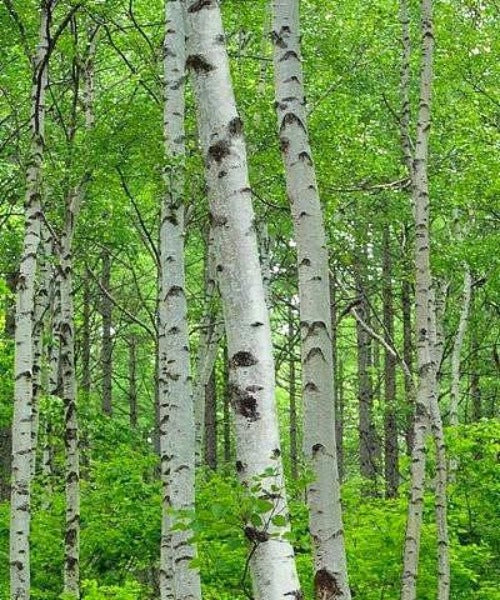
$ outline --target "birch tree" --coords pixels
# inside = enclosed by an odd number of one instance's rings
[[[10,600],[28,600],[30,596],[30,501],[31,481],[33,377],[33,323],[37,258],[41,232],[41,199],[42,173],[45,145],[45,118],[46,112],[45,97],[48,75],[49,47],[52,0],[42,0],[41,7],[38,46],[32,60],[32,80],[30,126],[30,148],[26,179],[24,242],[20,263],[16,294],[15,363],[14,411],[12,426],[12,471],[10,537]]]
[[[415,295],[416,310],[415,314],[418,379],[411,470],[411,487],[405,539],[401,596],[402,600],[415,600],[416,595],[425,481],[425,444],[429,421],[432,426],[438,458],[438,468],[436,494],[436,513],[438,524],[438,600],[447,600],[449,596],[448,544],[446,522],[446,464],[443,460],[444,448],[441,419],[437,402],[437,373],[439,356],[435,349],[441,345],[437,335],[436,310],[430,259],[430,207],[428,173],[429,139],[430,134],[434,39],[433,32],[432,0],[421,0],[421,13],[422,56],[421,60],[419,104],[415,143],[413,152],[409,134],[409,101],[410,63],[409,11],[406,0],[402,0],[400,17],[403,35],[402,95],[403,100],[402,141],[404,158],[409,169],[412,182],[412,200],[416,230],[415,245],[416,286]]]
[[[165,197],[162,206],[160,232],[160,266],[161,276],[159,322],[160,427],[161,474],[163,487],[163,507],[160,564],[160,594],[162,599],[189,600],[202,599],[199,572],[189,566],[195,555],[195,549],[190,539],[192,534],[189,530],[173,528],[172,512],[189,511],[194,509],[195,461],[195,428],[193,399],[191,387],[189,359],[189,340],[185,283],[184,246],[184,174],[183,163],[185,154],[184,125],[185,38],[181,1],[170,0],[165,3],[166,19],[164,45],[164,133],[166,162],[165,177]]]
[[[261,497],[273,500],[272,513],[263,516],[262,528],[248,523],[245,528],[246,536],[252,544],[251,564],[255,599],[260,600],[301,597],[292,545],[284,536],[289,527],[273,519],[271,515],[279,515],[287,523],[288,517],[275,400],[275,385],[270,326],[261,274],[248,175],[246,152],[241,120],[238,114],[234,97],[219,5],[215,0],[183,0],[187,39],[187,63],[192,71],[201,145],[204,159],[207,184],[210,190],[210,209],[217,254],[217,266],[227,339],[231,400],[235,413],[237,440],[237,468],[241,481],[249,487],[259,483]]]
[[[309,486],[307,497],[310,515],[310,529],[314,549],[316,597],[326,600],[337,598],[350,599],[340,499],[340,488],[336,453],[334,392],[328,254],[320,199],[308,133],[300,45],[299,0],[272,0],[273,14],[272,32],[276,103],[280,144],[285,171],[287,193],[292,213],[297,248],[304,413],[304,453],[314,472],[314,482]]]

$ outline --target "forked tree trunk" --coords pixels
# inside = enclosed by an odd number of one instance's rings
[[[184,121],[185,41],[181,0],[168,0],[165,5],[164,72],[164,135],[166,164],[165,173],[165,196],[161,213],[160,236],[160,268],[161,276],[159,317],[160,433],[161,475],[163,487],[163,505],[160,562],[160,594],[162,600],[173,597],[177,600],[201,600],[200,573],[189,565],[196,554],[191,530],[174,528],[178,511],[190,511],[194,510],[195,482],[195,418],[190,373],[189,338],[185,284],[184,241],[184,169],[185,147]]]
[[[272,31],[276,104],[280,144],[285,171],[286,187],[291,209],[297,246],[304,415],[304,454],[314,473],[314,482],[308,487],[309,524],[314,552],[316,597],[325,600],[337,598],[350,599],[341,509],[335,435],[334,384],[333,377],[329,275],[329,265],[322,211],[308,134],[300,43],[299,0],[273,0],[273,18]]]
[[[29,537],[30,529],[31,453],[33,382],[33,323],[37,258],[41,229],[41,202],[42,170],[44,154],[45,94],[47,83],[52,0],[42,0],[41,5],[41,15],[38,47],[33,59],[30,125],[31,141],[26,181],[24,244],[21,256],[16,293],[16,311],[14,384],[14,408],[12,428],[12,478],[10,524],[10,600],[28,600],[30,596],[30,546]]]
[[[271,514],[280,514],[287,524],[288,518],[275,400],[275,384],[270,325],[261,274],[242,125],[236,109],[219,6],[217,0],[183,0],[187,33],[188,55],[187,62],[193,73],[201,145],[205,162],[207,183],[212,192],[210,196],[211,219],[216,243],[218,276],[223,307],[228,349],[231,399],[235,412],[237,436],[237,469],[241,479],[249,488],[259,482],[261,489],[255,493],[263,498],[272,499],[273,511],[262,516],[264,520],[260,527],[248,522],[245,532],[253,547],[250,560],[255,600],[301,597],[292,545],[284,536],[290,527],[273,520]]]

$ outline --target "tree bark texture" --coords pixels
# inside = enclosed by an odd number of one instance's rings
[[[307,125],[300,42],[299,0],[273,0],[272,34],[276,105],[280,146],[285,169],[286,187],[291,209],[297,247],[304,416],[304,454],[314,473],[314,481],[309,487],[307,495],[310,516],[309,523],[314,551],[316,597],[328,600],[335,598],[350,599],[341,509],[335,434],[334,386],[332,356],[330,292],[328,256],[323,218]]]
[[[215,0],[184,0],[188,53],[187,63],[193,74],[194,89],[198,112],[198,126],[206,170],[207,184],[210,190],[210,211],[216,246],[218,276],[223,308],[228,350],[231,400],[235,413],[237,440],[237,469],[242,482],[250,487],[259,482],[260,496],[273,499],[273,512],[288,518],[275,400],[275,380],[270,325],[262,279],[248,176],[246,152],[241,120],[236,108],[219,5]],[[255,599],[260,600],[299,597],[300,591],[292,546],[282,535],[288,531],[288,525],[283,526],[272,523],[271,514],[266,514],[261,529],[249,523],[244,530],[252,546],[251,567]]]

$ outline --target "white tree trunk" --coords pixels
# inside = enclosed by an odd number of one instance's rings
[[[437,374],[442,353],[442,337],[438,332],[438,327],[430,261],[430,230],[429,225],[430,207],[428,177],[428,154],[433,71],[433,52],[434,46],[432,12],[432,0],[421,0],[422,56],[420,78],[420,95],[415,150],[413,160],[409,167],[412,184],[412,199],[414,210],[416,236],[415,245],[416,287],[416,328],[418,381],[411,470],[411,488],[405,540],[401,600],[415,600],[416,596],[425,478],[425,443],[430,419],[437,452],[436,514],[438,533],[438,600],[449,600],[449,574],[448,541],[446,518],[446,462],[443,430],[437,400]],[[403,0],[402,11],[403,37],[403,83],[408,64],[408,9],[405,0]],[[410,110],[406,105],[408,98],[404,96],[405,88],[403,84],[403,114]],[[403,134],[403,147],[406,158],[409,146],[405,146],[405,140]]]
[[[38,48],[33,59],[33,71],[30,124],[31,132],[31,148],[26,177],[25,220],[24,243],[20,265],[16,296],[15,363],[14,411],[12,429],[12,474],[10,540],[10,596],[12,600],[28,600],[30,595],[30,546],[29,542],[30,520],[31,456],[33,382],[33,344],[32,333],[33,325],[37,253],[40,241],[41,221],[41,182],[44,151],[45,95],[47,83],[49,47],[50,5],[47,1],[42,3]]]
[[[72,221],[66,227],[62,237],[62,246],[60,250],[60,286],[61,312],[59,328],[61,372],[62,378],[62,395],[64,410],[64,437],[66,458],[65,473],[66,517],[65,534],[64,591],[72,597],[79,598],[79,553],[80,519],[79,470],[78,426],[77,415],[77,397],[74,346],[75,327],[74,322],[72,262],[72,239],[74,230],[73,223],[78,209],[70,199],[69,214],[66,221]]]
[[[62,387],[62,395],[64,410],[65,474],[66,519],[65,525],[64,592],[71,598],[80,598],[80,476],[79,431],[77,408],[77,383],[75,363],[75,327],[73,297],[73,261],[72,256],[73,240],[77,222],[92,172],[88,169],[83,175],[78,185],[70,190],[67,200],[64,228],[61,238],[61,245],[59,249],[60,297],[61,308],[59,328]],[[83,101],[86,131],[90,131],[94,126],[93,108],[95,39],[97,28],[89,36],[83,72]]]
[[[308,136],[300,45],[299,0],[273,0],[273,16],[272,37],[274,45],[274,59],[276,102],[281,150],[284,163],[288,197],[291,205],[297,249],[300,307],[301,348],[304,409],[304,454],[313,469],[315,480],[309,487],[307,495],[310,515],[310,530],[314,547],[316,597],[326,600],[337,598],[350,599],[341,510],[335,435],[334,389],[332,356],[331,319],[328,255],[324,225],[314,166]]]
[[[183,0],[187,33],[188,54],[187,63],[193,73],[201,144],[206,166],[206,177],[210,190],[210,209],[217,250],[217,269],[223,307],[229,359],[231,401],[235,411],[237,438],[237,469],[243,483],[249,487],[260,481],[258,495],[271,501],[273,505],[272,513],[264,514],[262,526],[247,524],[245,532],[252,545],[251,565],[255,600],[284,600],[301,597],[292,545],[282,536],[290,527],[271,520],[271,514],[280,515],[287,523],[288,517],[275,400],[275,385],[270,326],[261,275],[242,124],[237,112],[231,80],[220,10],[216,0]]]
[[[184,115],[185,43],[181,0],[169,0],[165,3],[166,17],[164,48],[165,105],[164,110],[164,129],[166,164],[165,174],[166,194],[162,208],[160,238],[160,258],[161,280],[159,339],[161,473],[163,486],[163,504],[160,576],[161,599],[190,600],[201,600],[201,586],[199,572],[189,566],[196,553],[189,530],[172,529],[178,511],[193,511],[195,496],[195,433],[194,410],[190,376],[189,341],[185,287],[184,244],[184,158],[185,154]]]

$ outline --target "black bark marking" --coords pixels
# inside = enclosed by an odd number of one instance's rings
[[[310,166],[312,166],[312,159],[309,153],[305,151],[301,151],[298,156],[299,160],[300,160],[307,163]]]
[[[173,297],[177,297],[183,293],[183,288],[179,286],[171,286],[166,295],[165,298]]]
[[[290,141],[289,139],[285,137],[281,137],[280,140],[280,148],[282,153],[287,154],[290,146]]]
[[[287,125],[296,124],[306,133],[306,128],[303,122],[298,116],[291,112],[288,112],[283,118],[280,127],[280,134],[284,129]]]
[[[280,59],[280,62],[284,62],[290,58],[294,58],[300,62],[300,60],[299,56],[295,50],[287,50]]]
[[[319,389],[315,383],[313,382],[307,382],[304,387],[304,391],[317,392]]]
[[[252,421],[256,421],[259,417],[259,414],[257,410],[257,399],[250,393],[233,384],[229,385],[229,391],[232,404],[236,413]]]
[[[251,324],[251,327],[260,327],[264,325],[265,324],[259,321],[256,321]]]
[[[246,526],[244,529],[245,536],[251,541],[257,543],[263,543],[269,540],[269,534],[265,531],[258,530],[250,526]]]
[[[209,213],[209,217],[210,223],[213,227],[219,226],[223,226],[227,224],[227,217],[226,217],[222,215],[217,215],[213,213]]]
[[[236,462],[236,471],[239,473],[243,472],[245,468],[245,466],[242,461],[238,460]]]
[[[308,352],[305,358],[305,362],[307,362],[313,358],[313,357],[318,356],[324,360],[325,362],[326,360],[325,356],[321,348],[317,347],[314,347]]]
[[[322,451],[326,448],[320,443],[318,443],[312,446],[312,452],[313,456],[314,456],[321,451]]]
[[[253,355],[252,353],[245,351],[241,351],[234,354],[230,360],[230,368],[245,367],[252,366],[258,363],[257,359]]]
[[[263,386],[257,385],[250,385],[245,388],[247,392],[258,392],[263,390],[264,389]]]
[[[295,599],[296,600],[304,600],[304,596],[301,590],[293,590],[293,591],[285,593],[284,595],[286,596],[290,596],[290,597]]]
[[[238,116],[237,116],[230,121],[228,128],[229,132],[232,136],[241,135],[241,134],[243,130],[243,123],[240,117]]]
[[[212,6],[212,0],[198,0],[192,4],[187,10],[188,13],[194,13],[199,11],[203,8],[207,6]]]
[[[325,569],[317,571],[314,579],[315,595],[316,598],[324,600],[334,600],[343,596],[343,594],[339,586],[335,577]]]
[[[275,448],[272,453],[272,458],[276,459],[280,457],[281,456],[281,452],[279,448]]]
[[[225,140],[220,140],[209,147],[208,152],[208,156],[209,160],[215,160],[215,162],[219,163],[226,157],[230,155],[230,147],[229,143]]]
[[[186,68],[191,69],[197,73],[208,73],[216,68],[206,60],[203,56],[199,55],[189,55],[186,61]]]

